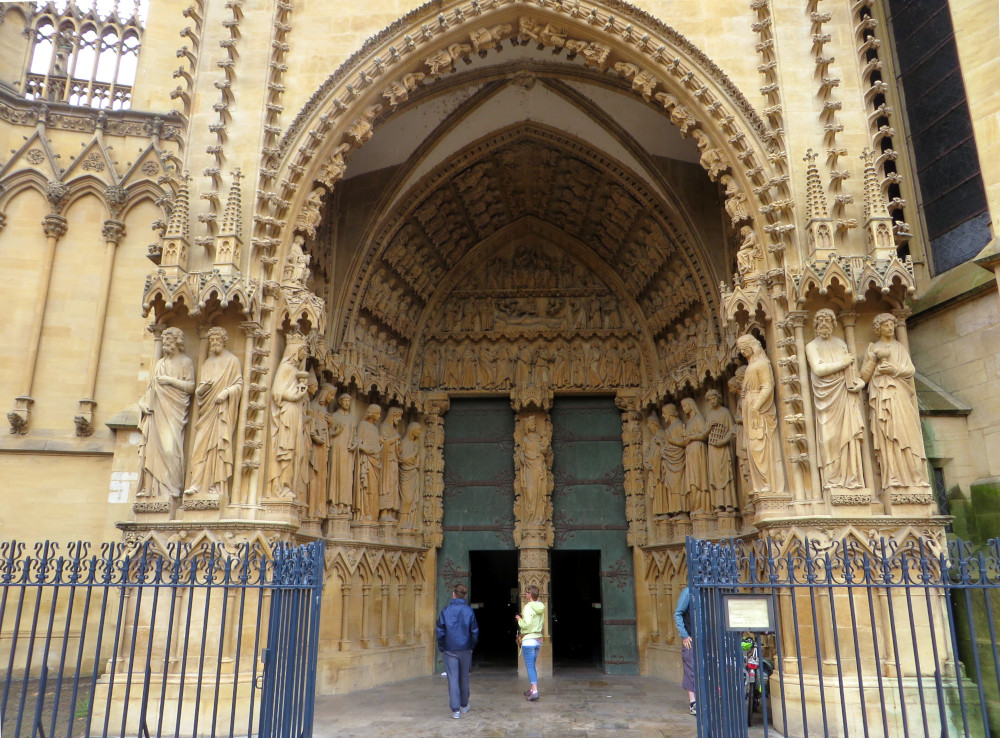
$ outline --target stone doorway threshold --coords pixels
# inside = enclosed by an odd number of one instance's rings
[[[649,677],[605,675],[590,669],[562,670],[551,679],[540,679],[540,701],[528,703],[521,694],[528,685],[511,669],[472,669],[470,711],[457,720],[452,718],[448,704],[446,679],[439,675],[422,677],[357,693],[322,697],[317,699],[314,738],[373,737],[435,738],[439,736],[480,736],[529,738],[533,736],[615,736],[696,738],[696,720],[688,712],[687,695],[677,684]],[[758,727],[750,730],[751,738],[763,738],[763,730]],[[768,736],[781,737],[773,729]]]

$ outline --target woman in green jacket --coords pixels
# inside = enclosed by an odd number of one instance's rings
[[[544,622],[545,605],[538,601],[539,593],[538,587],[530,584],[525,591],[529,601],[525,604],[521,614],[515,616],[518,622],[521,638],[521,647],[531,687],[524,694],[528,701],[537,701],[539,697],[537,683],[537,675],[535,665],[540,644]]]

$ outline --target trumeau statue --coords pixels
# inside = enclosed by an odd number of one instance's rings
[[[780,442],[776,435],[777,419],[774,398],[774,379],[770,361],[757,338],[748,334],[737,339],[737,349],[748,360],[741,392],[743,405],[744,432],[746,437],[747,459],[754,495],[783,493],[785,488],[783,469],[780,460]]]
[[[670,515],[677,516],[690,511],[689,498],[685,477],[685,426],[679,417],[677,407],[671,403],[663,406],[662,411],[664,423],[661,472],[661,482],[666,494],[666,507]]]
[[[421,480],[423,445],[421,436],[423,428],[420,422],[412,421],[407,427],[405,436],[402,441],[399,456],[400,497],[399,530],[418,530],[421,517]]]
[[[400,504],[400,492],[399,459],[402,439],[399,433],[398,426],[403,413],[402,409],[398,407],[390,407],[380,428],[379,437],[381,448],[382,475],[379,491],[379,521],[397,521]]]
[[[855,358],[844,340],[834,335],[837,322],[833,310],[824,308],[817,311],[813,321],[816,337],[806,345],[806,354],[811,371],[811,383],[815,408],[824,488],[856,489],[864,486],[863,459],[864,420],[862,413],[860,392],[864,385],[856,369]]]
[[[304,336],[297,334],[288,335],[284,354],[273,379],[270,404],[270,441],[268,449],[267,478],[267,496],[273,499],[292,499],[303,496],[308,479],[308,446],[305,421],[309,373],[302,369],[308,349]]]
[[[551,466],[552,454],[550,430],[544,433],[538,431],[535,415],[527,415],[523,422],[523,431],[519,441],[515,443],[514,462],[517,472],[515,486],[517,497],[515,508],[516,514],[522,524],[533,525],[542,525],[548,521],[548,471]]]
[[[344,517],[351,514],[354,506],[353,490],[354,478],[354,455],[351,450],[351,443],[354,438],[354,422],[351,410],[352,400],[351,395],[344,393],[337,398],[338,409],[331,415],[330,428],[331,462],[330,471],[330,499],[338,516]]]
[[[379,437],[378,421],[381,417],[381,406],[372,403],[367,409],[364,419],[358,423],[350,448],[355,453],[354,472],[354,486],[356,519],[360,521],[376,521],[378,517],[382,470],[381,465],[381,443]]]
[[[718,511],[735,511],[737,504],[731,447],[735,432],[735,425],[729,409],[721,405],[721,393],[715,389],[709,389],[704,395],[709,407],[705,414],[705,420],[709,427],[708,441],[708,470],[711,504]]]
[[[692,398],[686,398],[681,401],[681,407],[688,419],[685,425],[685,485],[689,495],[690,509],[692,513],[708,512],[712,509],[709,494],[708,463],[706,442],[709,432],[709,426]]]
[[[868,383],[871,426],[874,450],[879,465],[882,486],[887,489],[900,488],[928,488],[926,460],[916,399],[912,379],[915,370],[906,347],[895,338],[896,319],[892,314],[884,313],[875,317],[872,328],[877,340],[868,345],[860,377]]]
[[[233,472],[233,440],[243,385],[243,380],[239,359],[226,348],[228,334],[223,327],[212,327],[207,334],[209,354],[201,368],[200,376],[195,391],[199,412],[195,423],[189,475],[189,485],[184,494],[192,495],[206,493],[218,496],[229,493],[228,484]]]
[[[162,355],[154,366],[149,387],[139,404],[141,415],[139,428],[142,435],[142,471],[136,497],[178,497],[182,494],[184,477],[184,437],[191,397],[195,387],[194,363],[184,352],[184,337],[180,328],[170,327],[162,332]]]
[[[663,432],[655,412],[647,417],[648,436],[643,447],[643,465],[646,475],[645,489],[646,495],[652,504],[651,511],[654,516],[663,515],[668,513],[665,491],[661,479],[661,470],[663,447]]]

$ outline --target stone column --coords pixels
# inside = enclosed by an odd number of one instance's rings
[[[90,436],[93,432],[93,417],[96,406],[95,398],[97,374],[104,333],[112,277],[118,244],[125,232],[125,224],[112,218],[104,222],[102,233],[106,243],[103,267],[98,295],[98,305],[88,358],[87,373],[84,388],[84,396],[79,402],[78,412],[74,418],[77,436]]]
[[[630,546],[646,546],[649,534],[647,527],[647,501],[645,497],[643,485],[643,460],[641,416],[637,393],[621,391],[615,397],[616,405],[621,412],[622,424],[624,487],[626,498],[626,514],[628,522],[627,541]]]
[[[33,320],[29,335],[29,342],[25,352],[22,380],[23,391],[15,400],[15,407],[8,415],[11,433],[22,434],[27,432],[31,408],[33,403],[32,392],[42,328],[44,321],[56,246],[58,242],[67,230],[67,219],[57,213],[51,213],[43,218],[42,224],[46,239],[46,245],[41,261],[41,276],[32,312]]]
[[[788,320],[793,329],[799,394],[801,395],[801,407],[804,418],[806,442],[811,489],[811,501],[823,504],[823,490],[819,472],[817,436],[814,411],[810,387],[809,371],[805,349],[804,327],[808,318],[807,311],[795,311],[789,313]],[[820,509],[813,512],[822,512]]]
[[[443,415],[449,410],[450,402],[446,393],[435,393],[428,396],[425,406],[423,511],[424,545],[435,549],[442,545],[443,537],[442,529],[444,480],[444,424]]]
[[[244,381],[234,444],[234,469],[229,504],[243,506],[248,502],[243,482],[247,442],[260,443],[257,439],[247,437],[255,435],[259,438],[262,432],[262,426],[258,418],[254,420],[254,429],[249,428],[249,420],[251,393],[258,397],[264,392],[265,388],[261,381],[267,368],[254,364],[254,339],[262,329],[261,323],[254,321],[240,322],[240,328],[244,336],[244,350],[243,361]],[[259,411],[255,411],[256,416],[260,415]]]

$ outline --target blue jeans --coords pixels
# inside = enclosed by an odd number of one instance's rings
[[[522,652],[530,684],[537,684],[537,674],[535,664],[540,646],[526,646],[522,647]]]
[[[470,686],[470,673],[472,649],[459,651],[443,651],[442,655],[448,681],[449,703],[452,712],[458,712],[461,707],[469,706]]]

